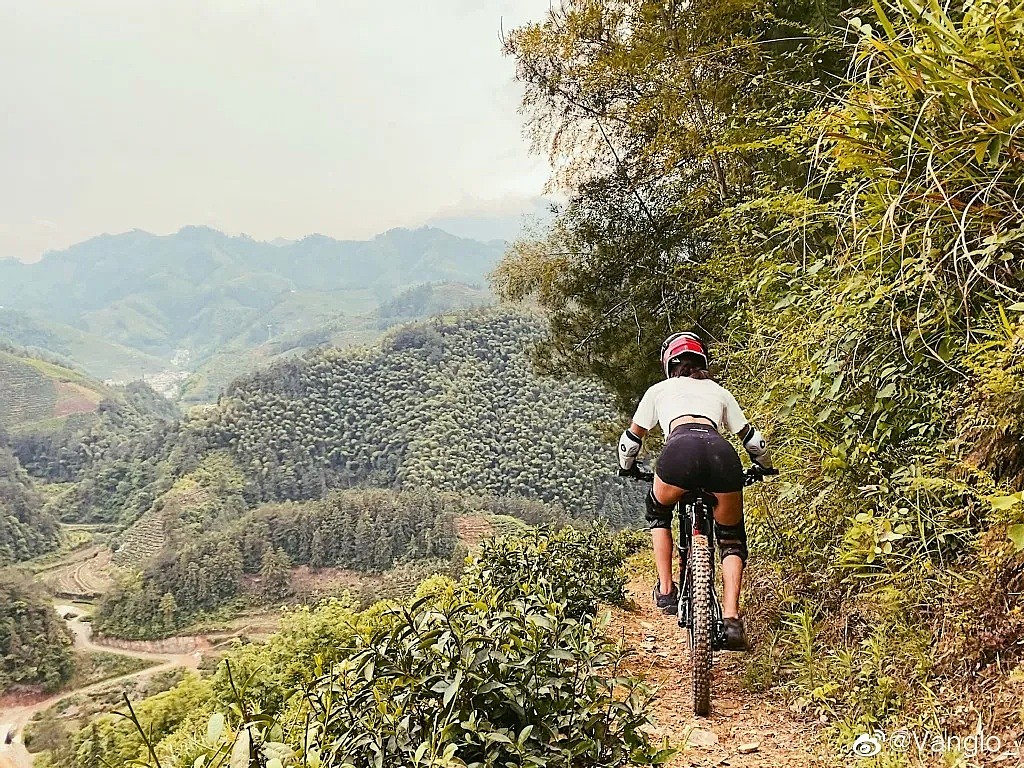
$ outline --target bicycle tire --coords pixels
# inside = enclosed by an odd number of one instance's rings
[[[690,669],[692,684],[694,713],[699,716],[710,715],[711,686],[711,674],[713,657],[712,644],[712,593],[713,589],[710,546],[707,536],[700,535],[692,538],[690,554],[690,564],[692,576],[692,590],[691,594],[692,606],[691,616],[692,622],[690,652]]]

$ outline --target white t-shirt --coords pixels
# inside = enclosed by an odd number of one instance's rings
[[[664,380],[650,387],[641,399],[633,419],[638,426],[648,430],[654,426],[655,422],[660,423],[663,433],[668,436],[672,422],[682,416],[700,416],[710,419],[718,429],[736,433],[748,423],[733,394],[712,380],[680,376]]]

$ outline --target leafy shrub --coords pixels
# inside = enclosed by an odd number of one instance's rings
[[[381,602],[360,613],[339,600],[286,614],[279,632],[264,644],[238,647],[202,687],[192,677],[173,690],[135,706],[136,724],[106,716],[75,735],[70,751],[72,768],[87,768],[89,755],[117,765],[131,759],[142,765],[216,765],[225,763],[358,768],[385,766],[544,766],[554,768],[589,768],[662,764],[674,751],[655,747],[646,733],[645,692],[637,680],[620,673],[617,647],[603,637],[604,622],[591,615],[597,601],[621,596],[621,558],[616,541],[605,529],[545,531],[490,543],[491,553],[506,552],[505,561],[470,568],[460,582],[438,575],[424,582],[412,603]],[[583,583],[599,586],[582,594],[576,586]]]
[[[520,535],[486,541],[470,567],[471,576],[481,583],[525,594],[536,593],[565,604],[567,615],[576,618],[595,612],[600,603],[621,603],[624,597],[625,575],[623,567],[625,552],[622,541],[601,524],[582,529],[567,527],[557,531],[545,527]]]
[[[478,597],[466,590],[438,603],[427,597],[398,612],[395,623],[375,630],[366,647],[326,678],[316,691],[319,744],[324,764],[368,768],[381,765],[558,766],[581,768],[654,763],[668,758],[669,750],[658,754],[640,728],[646,724],[641,689],[629,678],[615,676],[617,658],[611,644],[600,638],[592,618],[573,619],[564,607],[536,594],[520,594],[511,599],[507,591],[491,588]]]
[[[263,655],[255,648],[246,650],[249,661],[220,669],[218,687],[234,716],[214,712],[207,725],[193,721],[193,738],[179,731],[160,750],[177,764],[190,764],[205,756],[207,765],[240,752],[280,761],[281,766],[322,765],[356,768],[396,765],[419,766],[542,766],[582,768],[661,764],[674,752],[654,746],[646,734],[645,691],[636,679],[619,674],[617,648],[600,634],[604,624],[590,616],[568,617],[565,606],[535,593],[493,588],[469,580],[458,585],[451,582],[406,606],[388,606],[344,619],[333,633],[340,641],[323,656],[300,654],[307,663],[284,657],[296,682],[316,670],[317,678],[284,701],[267,699],[262,672],[251,665]],[[299,644],[308,650],[310,646],[308,637]]]
[[[354,352],[323,348],[235,381],[216,407],[190,413],[171,437],[203,451],[227,449],[245,475],[247,499],[260,502],[321,498],[328,490],[361,485],[434,489],[494,496],[526,497],[559,505],[571,498],[577,514],[624,519],[637,508],[631,499],[624,510],[618,482],[609,476],[610,451],[593,425],[613,417],[608,398],[600,386],[584,379],[561,381],[537,376],[530,369],[526,350],[541,328],[535,317],[508,311],[482,311],[405,327],[384,342],[383,349]],[[170,474],[181,474],[174,462],[187,457],[176,453],[166,469]],[[562,424],[573,431],[572,441],[550,424]]]

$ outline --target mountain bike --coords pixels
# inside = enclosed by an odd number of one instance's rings
[[[714,651],[725,649],[726,637],[721,605],[715,586],[715,545],[713,513],[717,500],[713,494],[702,489],[687,491],[680,503],[680,534],[677,546],[680,558],[678,625],[688,631],[690,668],[693,696],[694,714],[705,717],[710,714],[712,668]],[[767,470],[754,465],[744,471],[744,485],[749,486],[771,475],[779,474],[777,470]],[[632,475],[636,480],[653,481],[654,473],[638,470]]]

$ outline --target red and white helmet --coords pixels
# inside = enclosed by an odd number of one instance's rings
[[[701,359],[703,369],[707,369],[708,365],[707,347],[701,338],[693,333],[684,332],[671,335],[662,343],[660,357],[664,373],[667,379],[672,364],[678,361],[678,358],[687,353],[695,355]]]

